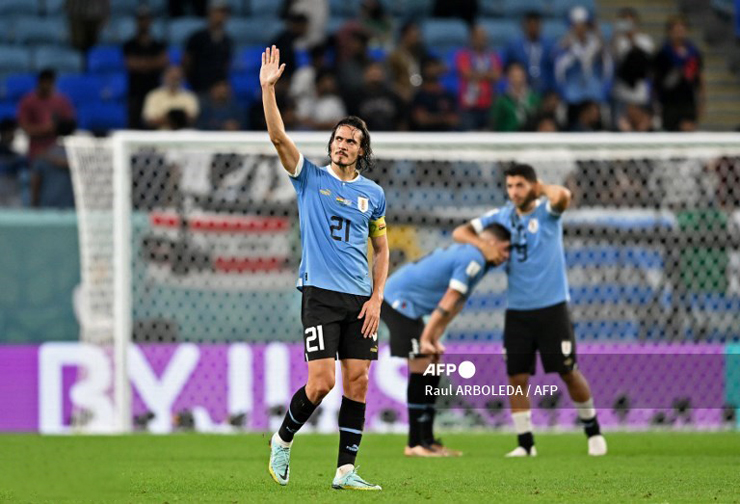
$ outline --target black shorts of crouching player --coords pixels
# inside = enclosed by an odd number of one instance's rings
[[[395,310],[391,305],[384,301],[381,310],[381,318],[388,328],[390,335],[391,356],[411,359],[420,357],[419,351],[420,347],[420,342],[425,326],[423,319],[412,319]]]
[[[378,347],[377,334],[367,338],[363,337],[362,330],[364,319],[358,319],[362,307],[369,297],[332,291],[311,286],[307,286],[302,288],[302,307],[301,316],[303,327],[304,349],[306,362],[322,358],[378,360]]]
[[[566,373],[577,368],[576,348],[573,327],[567,302],[563,302],[552,306],[533,310],[507,310],[505,316],[504,344],[507,372],[509,376],[526,373],[534,376],[536,367],[536,352],[540,352],[540,357],[545,373]]]

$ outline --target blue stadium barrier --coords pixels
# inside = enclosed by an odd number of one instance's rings
[[[124,55],[121,46],[95,46],[88,51],[87,60],[88,62],[87,67],[88,71],[95,73],[103,73],[125,71],[125,66]]]
[[[80,52],[64,46],[37,46],[35,50],[34,59],[34,69],[39,70],[46,68],[52,68],[59,72],[81,72],[83,68]]]

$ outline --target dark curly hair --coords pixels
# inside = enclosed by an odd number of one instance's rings
[[[374,160],[371,144],[370,134],[366,124],[362,119],[356,116],[348,116],[337,123],[333,130],[327,146],[327,150],[331,160],[331,148],[337,129],[342,126],[349,126],[358,130],[362,133],[362,138],[360,146],[364,154],[358,157],[357,164],[357,170],[361,172],[370,170],[373,166]]]

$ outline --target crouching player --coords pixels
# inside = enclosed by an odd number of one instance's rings
[[[434,389],[439,386],[440,376],[423,375],[430,363],[437,363],[445,348],[439,341],[448,325],[462,309],[468,296],[488,271],[508,259],[510,232],[503,225],[493,224],[482,231],[480,236],[485,245],[485,254],[475,246],[467,244],[457,244],[437,249],[430,254],[399,269],[387,281],[381,317],[390,331],[392,356],[407,358],[409,368],[409,376],[407,394],[409,425],[408,443],[404,450],[406,457],[421,457],[460,456],[460,452],[445,447],[434,437],[433,428],[436,394],[426,394],[428,385]],[[430,314],[427,324],[422,318]]]

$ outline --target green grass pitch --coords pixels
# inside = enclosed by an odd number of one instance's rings
[[[254,434],[227,436],[184,434],[165,436],[136,435],[111,437],[10,435],[0,435],[0,502],[39,503],[87,502],[96,503],[154,503],[205,502],[235,503],[268,502],[308,503],[362,501],[397,503],[405,502],[592,503],[740,503],[740,433],[607,433],[610,455],[599,459],[586,456],[586,440],[582,434],[537,434],[538,457],[533,459],[505,459],[501,456],[514,445],[513,434],[447,434],[446,444],[464,450],[464,456],[457,459],[405,459],[402,455],[404,436],[371,434],[364,437],[358,461],[361,476],[384,487],[382,493],[337,491],[330,488],[335,466],[338,436],[299,434],[293,447],[290,484],[283,488],[272,481],[267,472],[267,435]]]

